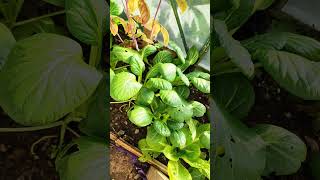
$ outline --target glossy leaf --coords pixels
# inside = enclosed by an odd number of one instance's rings
[[[198,49],[194,46],[192,46],[189,50],[187,56],[185,64],[182,65],[181,68],[183,71],[187,69],[189,67],[193,65],[197,62],[199,57],[199,53]]]
[[[146,141],[148,145],[149,146],[155,151],[162,152],[167,144],[166,137],[159,135],[152,125],[147,128],[147,132]]]
[[[180,122],[182,122],[188,119],[192,118],[193,112],[192,106],[190,105],[180,105],[182,106],[168,108],[168,113],[172,119],[173,120]]]
[[[190,89],[186,86],[176,86],[174,89],[178,94],[181,98],[186,99],[189,97],[190,93]]]
[[[299,137],[292,133],[282,128],[277,126],[264,124],[265,125],[259,125],[255,127],[256,132],[258,133],[267,145],[266,166],[264,171],[264,175],[268,175],[272,173],[276,175],[287,175],[295,173],[299,170],[302,162],[306,159],[307,149],[304,143]]]
[[[172,146],[176,147],[183,148],[186,146],[186,137],[184,133],[180,130],[175,130],[177,131],[172,131],[169,140],[170,138],[170,141],[172,145]]]
[[[163,155],[164,153],[165,157],[172,161],[178,161],[180,157],[180,154],[178,152],[176,147],[170,146],[166,146],[164,150],[163,151]]]
[[[140,105],[149,106],[147,105],[151,104],[155,96],[153,95],[155,95],[153,91],[144,87],[142,87],[139,92],[138,94],[135,102]]]
[[[166,137],[169,137],[171,133],[170,130],[164,122],[160,120],[156,120],[153,122],[153,126],[154,128],[157,132],[159,134]]]
[[[71,39],[59,35],[42,33],[44,34],[38,34],[24,40],[20,41],[15,45],[10,54],[7,62],[3,68],[0,77],[0,84],[3,86],[0,91],[0,103],[3,109],[9,114],[12,119],[21,124],[28,126],[41,125],[53,122],[65,116],[83,103],[93,94],[99,83],[102,76],[99,72],[85,63],[82,58],[82,50],[80,45]]]
[[[192,119],[187,119],[186,122],[188,126],[192,136],[192,140],[194,141],[196,137],[197,131],[196,125],[196,121]]]
[[[172,86],[170,82],[166,80],[159,78],[151,78],[151,80],[150,78],[146,84],[146,87],[152,89],[168,90],[171,90],[172,88]]]
[[[204,93],[208,93],[206,94],[210,93],[210,81],[200,78],[191,78],[191,83],[199,90]]]
[[[133,110],[129,111],[128,114],[129,119],[131,122],[139,127],[144,127],[152,123],[153,115],[150,109],[149,108],[136,105],[135,105]]]
[[[156,64],[160,62],[163,63],[170,63],[172,62],[174,58],[173,54],[169,51],[168,50],[165,50],[158,52],[154,59],[153,60],[154,64]]]
[[[174,130],[178,130],[182,128],[183,128],[184,124],[183,122],[179,122],[173,121],[169,120],[171,121],[167,121],[167,127],[168,125],[169,129]]]
[[[143,73],[145,69],[145,65],[141,58],[136,58],[136,56],[131,56],[129,62],[130,60],[130,68],[131,72],[138,76],[142,76]]]
[[[122,14],[121,13],[123,12],[123,6],[116,3],[118,2],[114,0],[110,0],[110,15],[118,16]]]
[[[226,26],[224,22],[220,20],[214,20],[214,28],[219,38],[221,46],[223,47],[233,63],[238,67],[240,68],[240,69],[246,76],[250,78],[253,76],[254,72],[254,65],[252,61],[251,62],[251,57],[248,51],[241,45],[239,41],[237,41],[230,35]]]
[[[187,76],[184,74],[183,73],[181,69],[177,67],[176,72],[177,70],[177,74],[178,76],[185,85],[188,86],[190,85],[190,82]]]
[[[114,100],[119,101],[126,101],[130,99],[136,95],[139,91],[141,89],[142,85],[136,81],[136,76],[128,72],[122,72],[115,75],[112,82],[111,83],[110,91],[110,95]]]
[[[147,58],[149,56],[153,54],[157,51],[157,48],[155,46],[151,45],[146,45],[142,50],[142,56],[143,58]]]
[[[182,100],[179,95],[178,95],[176,91],[172,90],[160,90],[160,97],[163,102],[168,105],[173,107],[177,107],[182,105]]]
[[[175,65],[171,63],[164,63],[160,65],[160,72],[163,78],[170,82],[173,82],[175,80],[176,76],[177,70]]]
[[[197,101],[192,101],[191,104],[193,111],[193,116],[197,117],[201,117],[205,115],[204,114],[206,113],[206,107],[201,103]]]
[[[200,137],[200,143],[202,148],[210,149],[210,131],[205,131],[200,135],[199,139]]]

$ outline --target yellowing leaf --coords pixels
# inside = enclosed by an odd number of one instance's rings
[[[166,30],[162,25],[160,30],[162,34],[165,47],[166,46],[168,46],[169,42],[169,34],[167,30]]]
[[[181,12],[184,13],[188,7],[187,1],[185,0],[176,0],[177,3],[179,8],[180,8]]]
[[[128,32],[128,26],[127,23],[128,25],[127,21],[126,21],[123,19],[117,16],[112,16],[113,21],[117,24],[121,24],[123,27],[126,33]]]
[[[138,5],[140,13],[141,22],[142,24],[146,24],[149,21],[150,17],[150,11],[148,6],[146,2],[144,1],[146,0],[139,0]]]
[[[129,14],[133,14],[138,8],[138,1],[140,0],[128,0],[128,2],[127,2]]]
[[[137,29],[136,30],[136,25],[135,21],[131,18],[129,18],[128,23],[128,29],[127,33],[129,37],[131,37],[135,34]]]
[[[113,36],[116,36],[118,33],[118,26],[111,18],[110,21],[110,30]]]
[[[158,21],[154,20],[156,21],[153,20],[151,21],[149,21],[144,27],[149,31],[149,35],[150,39],[154,39],[158,34],[160,32],[161,26]]]
[[[137,38],[140,38],[144,41],[150,44],[153,44],[153,41],[147,37],[148,36],[144,33],[139,29],[138,28],[136,35]]]

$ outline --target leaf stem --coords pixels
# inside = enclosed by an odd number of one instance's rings
[[[60,10],[62,11],[59,11],[52,13],[37,17],[22,21],[18,22],[17,22],[12,26],[15,27],[23,25],[34,22],[35,21],[36,21],[46,18],[54,16],[61,15],[67,12],[64,10]]]
[[[171,4],[171,6],[173,10],[176,20],[180,33],[184,46],[186,52],[188,52],[189,49],[187,45],[185,36],[183,30],[180,19],[179,17],[177,8],[175,3],[174,0],[170,0]]]
[[[201,49],[199,53],[199,59],[197,63],[198,65],[200,61],[202,58],[203,58],[208,51],[210,47],[210,36],[209,36],[204,44]]]
[[[59,121],[58,121],[51,124],[40,126],[30,127],[14,128],[0,128],[0,133],[5,132],[21,132],[36,131],[46,129],[48,129],[60,126],[63,124],[63,120]]]
[[[89,61],[89,65],[93,67],[97,67],[97,66],[99,62],[99,60],[101,56],[101,49],[99,45],[97,46],[93,45],[92,47],[91,45],[90,57]]]
[[[120,104],[130,102],[133,100],[127,100],[129,101],[125,101],[115,102],[110,102],[110,104]]]

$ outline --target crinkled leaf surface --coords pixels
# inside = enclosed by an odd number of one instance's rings
[[[129,111],[128,114],[129,120],[136,125],[140,127],[143,127],[148,125],[151,124],[153,117],[153,115],[150,109],[146,107],[135,105],[133,110]]]
[[[170,82],[166,80],[159,78],[151,78],[151,80],[150,78],[146,84],[146,87],[152,89],[168,90],[171,90],[172,88],[172,86]]]
[[[128,100],[138,94],[139,90],[141,89],[142,85],[136,81],[136,76],[128,72],[122,72],[115,75],[111,83],[110,92],[111,97],[115,100],[118,101],[124,101]]]
[[[193,111],[193,116],[198,117],[202,117],[206,112],[206,107],[201,103],[197,101],[192,101],[191,104]]]
[[[191,78],[191,82],[196,88],[202,92],[207,94],[210,93],[210,81],[200,78],[199,78],[193,77],[195,78]]]
[[[143,87],[142,87],[139,92],[138,94],[135,102],[138,104],[147,106],[147,105],[151,104],[154,98],[154,94],[155,95],[153,91],[147,88]]]
[[[177,69],[175,65],[171,63],[164,63],[160,65],[160,72],[163,78],[169,81],[169,82],[173,82],[174,81],[176,77]]]
[[[155,120],[153,123],[154,128],[157,132],[158,133],[163,136],[168,137],[169,137],[171,133],[170,130],[164,122],[160,120]]]
[[[178,95],[176,91],[172,90],[160,90],[160,97],[162,101],[166,104],[170,106],[175,107],[181,106],[183,102],[182,101],[182,100],[179,95]]]
[[[57,120],[69,113],[86,101],[94,92],[100,81],[102,74],[85,63],[82,58],[82,51],[80,45],[76,42],[66,37],[59,35],[43,33],[45,34],[38,34],[24,40],[18,42],[11,51],[8,62],[4,66],[0,75],[0,83],[3,87],[0,90],[0,103],[4,110],[9,114],[12,119],[21,124],[26,125],[37,125],[46,124]]]

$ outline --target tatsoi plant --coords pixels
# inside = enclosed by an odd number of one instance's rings
[[[236,180],[240,179],[255,180],[271,174],[280,175],[288,175],[296,172],[306,158],[307,149],[302,140],[294,134],[280,127],[267,124],[259,124],[250,128],[244,125],[245,118],[254,104],[255,95],[250,80],[254,77],[256,68],[262,68],[284,89],[292,94],[305,100],[320,100],[320,81],[319,77],[320,67],[320,43],[312,38],[287,32],[272,32],[256,36],[241,42],[234,39],[232,35],[252,14],[255,10],[264,9],[274,1],[256,1],[240,0],[238,4],[227,1],[220,1],[216,4],[213,25],[213,47],[211,56],[212,60],[213,85],[213,102],[212,106],[215,126],[214,139],[214,164],[213,171],[215,179],[221,179]]]
[[[24,0],[13,0],[11,1],[0,1],[0,14],[5,18],[0,20],[0,104],[2,108],[15,122],[28,127],[18,128],[0,128],[0,132],[16,132],[37,130],[61,126],[60,142],[53,155],[58,155],[56,163],[61,179],[87,179],[94,174],[97,179],[107,179],[107,174],[103,169],[107,163],[106,156],[107,144],[96,137],[106,138],[107,125],[106,108],[106,92],[107,88],[106,77],[106,72],[101,63],[101,53],[103,37],[106,33],[106,24],[108,15],[108,6],[105,0],[45,0],[54,5],[64,7],[64,10],[19,22],[15,22],[23,4]],[[64,135],[71,121],[79,122],[80,131],[88,137],[81,137],[64,147]],[[67,28],[73,36],[67,37],[60,32],[50,17],[57,15],[65,15]],[[81,45],[71,37],[77,39],[84,44],[91,46],[90,57],[87,61],[84,57]],[[78,150],[74,153],[70,154],[69,148],[77,146]],[[80,175],[79,171],[85,172]]]
[[[139,141],[139,147],[145,155],[140,160],[146,161],[151,158],[155,158],[162,153],[169,159],[168,170],[171,179],[178,179],[183,177],[187,179],[191,176],[178,160],[182,159],[192,167],[196,168],[209,178],[209,162],[204,159],[201,155],[201,148],[209,149],[210,145],[210,128],[209,124],[202,124],[195,119],[204,116],[206,112],[206,107],[201,102],[188,100],[192,86],[204,93],[210,93],[210,74],[195,70],[186,74],[184,72],[188,67],[196,63],[198,59],[198,52],[195,48],[191,48],[186,59],[181,60],[174,58],[174,54],[168,50],[162,50],[158,51],[156,47],[152,45],[145,46],[140,52],[115,45],[112,49],[111,53],[112,59],[112,66],[110,78],[111,97],[118,102],[128,102],[133,105],[128,112],[128,117],[131,122],[140,127],[148,126],[147,137]],[[148,57],[152,53],[156,53],[153,59],[149,62]],[[124,65],[118,67],[117,64],[125,63],[129,64],[128,70]],[[152,64],[145,66],[144,60]]]

